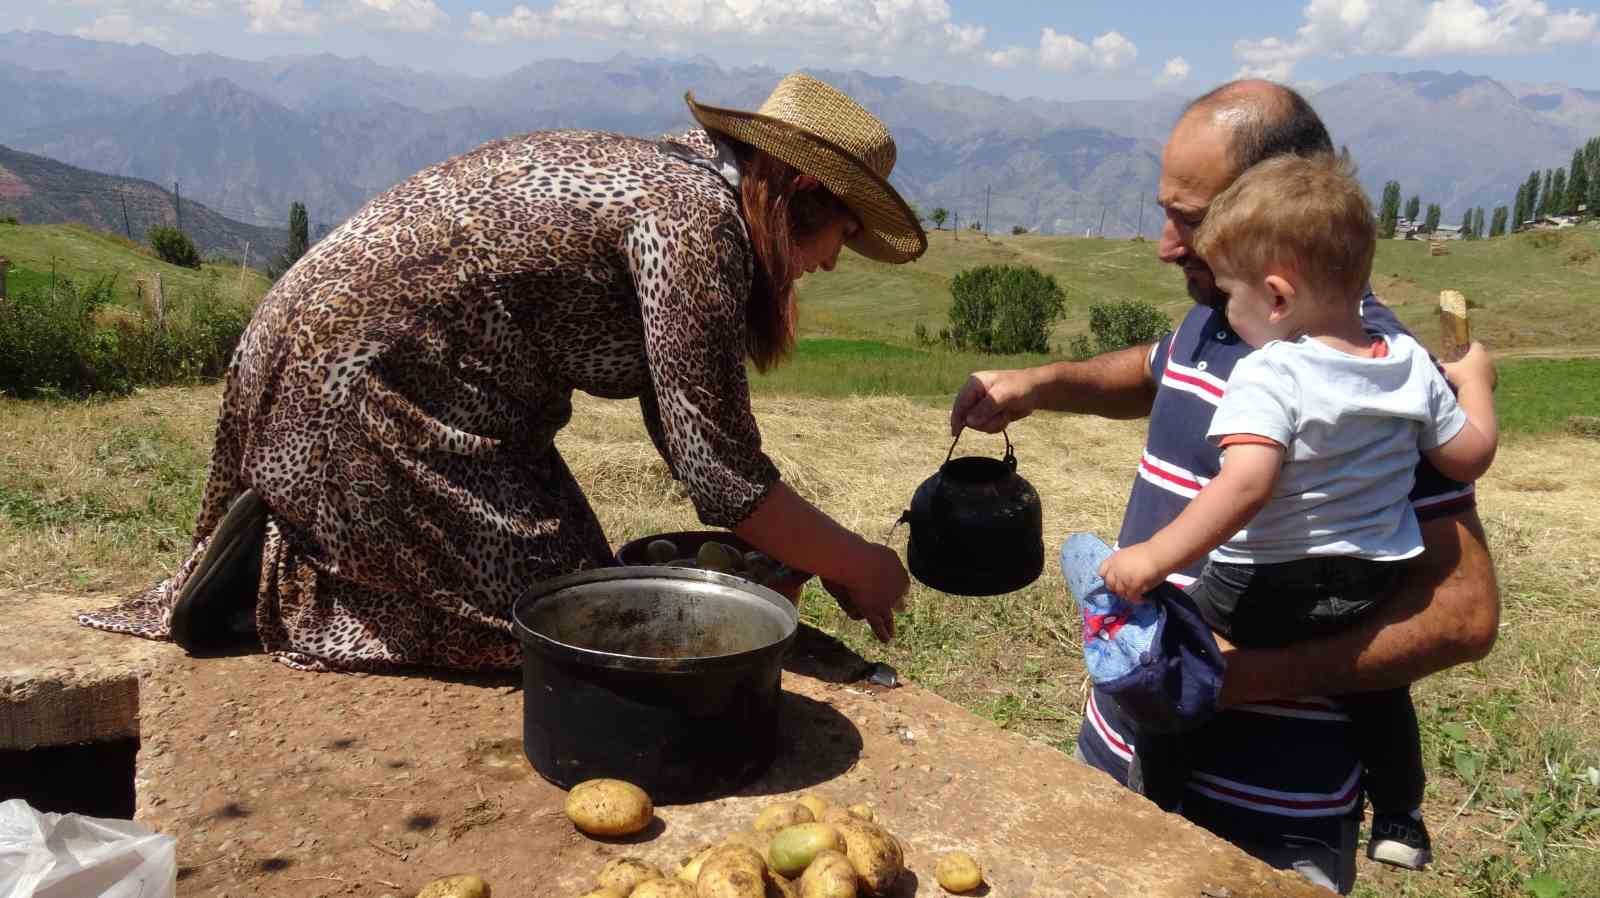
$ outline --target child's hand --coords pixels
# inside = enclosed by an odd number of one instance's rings
[[[1446,378],[1458,391],[1470,385],[1476,385],[1493,391],[1497,382],[1497,374],[1492,358],[1487,350],[1479,343],[1475,341],[1470,344],[1467,352],[1461,359],[1441,365]]]
[[[1169,571],[1163,570],[1153,557],[1146,542],[1116,551],[1101,564],[1098,572],[1112,592],[1129,601],[1142,602],[1146,593],[1164,581]]]

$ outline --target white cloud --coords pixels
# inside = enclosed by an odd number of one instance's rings
[[[1027,47],[1013,46],[1005,49],[986,53],[983,57],[988,64],[997,68],[1014,68],[1026,61],[1032,56],[1032,51]]]
[[[253,33],[285,33],[318,34],[324,26],[324,19],[320,11],[306,9],[302,0],[244,0],[245,11],[249,21],[248,30]]]
[[[1136,46],[1119,32],[1112,31],[1095,38],[1091,45],[1094,52],[1096,66],[1104,70],[1111,71],[1120,69],[1131,63],[1139,55]]]
[[[184,45],[183,40],[166,28],[152,24],[142,18],[137,20],[128,12],[113,12],[96,18],[91,24],[75,29],[73,33],[78,37],[95,40],[131,44],[142,43],[171,48]]]
[[[509,15],[496,19],[480,11],[471,13],[467,35],[470,39],[485,43],[500,43],[513,40],[543,40],[555,37],[558,29],[548,19],[534,12],[525,6],[519,5]]]
[[[1105,71],[1113,71],[1124,67],[1137,57],[1137,47],[1119,32],[1113,31],[1101,35],[1087,45],[1068,34],[1060,33],[1046,26],[1041,32],[1039,56],[1041,66],[1054,71],[1072,72],[1088,64]]]
[[[166,14],[186,16],[207,16],[216,13],[219,8],[217,0],[52,0],[51,5],[62,5],[85,9],[107,9],[107,16],[120,14],[130,16],[136,13],[149,14]]]
[[[1312,56],[1383,55],[1419,58],[1449,54],[1516,55],[1558,44],[1593,42],[1600,38],[1600,14],[1571,9],[1555,12],[1542,0],[1417,0],[1311,0],[1304,9],[1305,21],[1292,38],[1271,37],[1236,41],[1233,54],[1241,64],[1238,76],[1289,80],[1297,63]]]
[[[432,0],[347,0],[346,10],[341,18],[373,24],[385,30],[412,32],[432,31],[446,24],[449,18]]]
[[[1187,80],[1191,73],[1191,65],[1183,56],[1176,56],[1166,62],[1161,73],[1156,80],[1157,86],[1167,86],[1179,84]]]
[[[598,39],[626,39],[663,47],[691,47],[713,41],[724,46],[812,51],[842,58],[862,58],[911,49],[963,55],[982,52],[986,31],[983,27],[955,22],[947,0],[836,0],[799,4],[783,4],[750,0],[637,0],[625,3],[614,0],[556,0],[545,12],[518,5],[510,15],[496,18],[478,10],[469,16],[467,36],[478,41],[539,40],[568,35]]]
[[[1092,55],[1089,47],[1068,34],[1059,34],[1053,28],[1045,27],[1041,34],[1039,50],[1040,65],[1044,68],[1057,71],[1070,72],[1087,63]]]

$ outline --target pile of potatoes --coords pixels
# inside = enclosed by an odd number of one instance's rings
[[[787,571],[769,556],[757,551],[743,552],[731,545],[713,540],[703,543],[693,557],[681,556],[679,547],[668,538],[652,540],[646,547],[646,557],[651,564],[669,566],[705,569],[738,576],[764,585]]]
[[[863,803],[840,807],[810,794],[763,808],[749,830],[738,831],[681,859],[671,874],[635,856],[613,859],[599,872],[596,888],[582,898],[853,898],[885,894],[904,870],[904,848],[899,839],[879,824],[871,807]],[[582,782],[569,795],[567,814],[583,832],[611,835],[640,831],[654,812],[642,790],[618,780]],[[941,858],[935,875],[948,891],[971,892],[982,882],[981,870],[968,855],[952,853]]]

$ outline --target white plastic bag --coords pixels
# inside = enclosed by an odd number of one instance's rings
[[[174,837],[154,833],[131,821],[39,812],[19,798],[0,802],[0,896],[7,898],[175,898],[177,869]]]

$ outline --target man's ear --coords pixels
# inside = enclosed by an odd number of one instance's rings
[[[1275,320],[1282,317],[1288,313],[1290,305],[1295,298],[1296,293],[1294,284],[1282,276],[1275,274],[1269,274],[1265,279],[1264,283],[1266,287],[1273,295],[1273,304],[1269,314]]]

